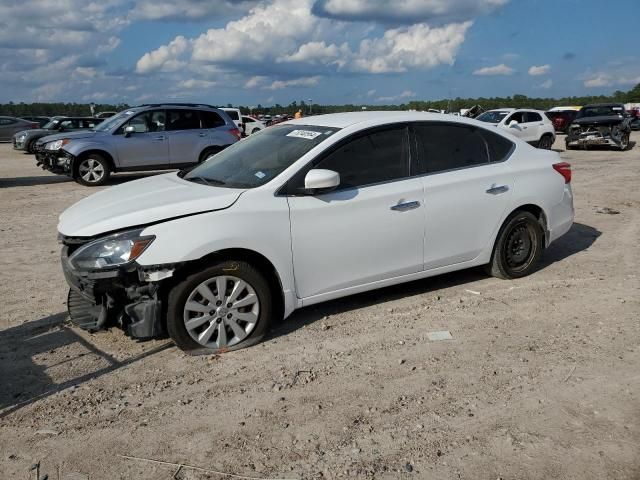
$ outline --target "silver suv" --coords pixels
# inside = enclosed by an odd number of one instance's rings
[[[44,137],[37,142],[35,147],[37,164],[55,173],[67,174],[83,185],[96,186],[106,184],[112,172],[169,169],[178,169],[196,164],[241,139],[241,134],[234,122],[221,110],[208,105],[167,103],[146,105],[131,108],[107,119],[90,131],[58,134]]]

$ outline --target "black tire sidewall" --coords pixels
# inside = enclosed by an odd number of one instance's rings
[[[168,295],[167,304],[167,330],[170,336],[179,348],[190,354],[216,354],[248,347],[259,342],[269,330],[273,314],[273,304],[271,288],[263,275],[251,265],[243,261],[228,260],[216,262],[202,271],[188,274],[172,288]],[[257,324],[254,329],[245,340],[233,346],[220,349],[210,349],[204,347],[191,338],[185,327],[183,317],[184,305],[189,295],[198,285],[207,280],[220,275],[234,276],[248,283],[255,291],[260,303],[260,312]]]
[[[90,154],[78,161],[74,168],[75,180],[82,185],[91,187],[104,185],[109,180],[111,173],[111,168],[109,162],[105,158],[98,154]],[[88,159],[93,159],[101,163],[104,169],[104,174],[102,178],[99,182],[86,182],[81,176],[79,170],[81,164]]]
[[[517,211],[508,218],[503,225],[498,236],[492,255],[491,268],[491,273],[495,276],[502,278],[509,279],[522,278],[532,273],[536,269],[542,254],[544,243],[544,232],[537,218],[529,212],[525,211]],[[533,226],[536,233],[536,250],[530,264],[523,271],[513,271],[506,263],[503,258],[503,253],[508,235],[512,228],[523,221]]]

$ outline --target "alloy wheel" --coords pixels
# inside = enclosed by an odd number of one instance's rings
[[[85,182],[90,183],[97,183],[101,181],[105,174],[105,169],[103,165],[98,161],[92,158],[88,158],[83,161],[78,168],[78,172],[80,176]]]
[[[218,349],[235,345],[247,338],[257,325],[260,312],[260,301],[254,289],[248,282],[233,276],[217,276],[207,280],[196,287],[188,297],[185,303],[183,317],[185,327],[191,338],[201,345],[207,348]]]

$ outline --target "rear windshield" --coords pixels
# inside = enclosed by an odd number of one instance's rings
[[[475,119],[485,122],[496,124],[501,122],[508,114],[510,112],[500,111],[490,111],[484,113]]]
[[[281,125],[271,127],[238,142],[219,153],[194,169],[183,175],[184,179],[200,183],[231,188],[254,188],[267,183],[278,175],[317,145],[331,136],[340,129],[317,126],[292,125]]]
[[[623,106],[611,105],[613,106],[601,106],[585,107],[580,110],[576,118],[594,117],[601,116],[608,116],[623,115],[625,114],[625,110]]]

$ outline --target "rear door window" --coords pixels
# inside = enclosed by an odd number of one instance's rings
[[[167,130],[173,131],[180,130],[192,130],[200,128],[200,118],[197,110],[169,110],[168,115],[168,126]]]
[[[415,133],[420,167],[423,173],[436,173],[486,164],[490,162],[490,149],[485,136],[487,132],[483,129],[465,125],[443,124],[418,124],[413,127]],[[496,152],[496,158],[500,155]]]

